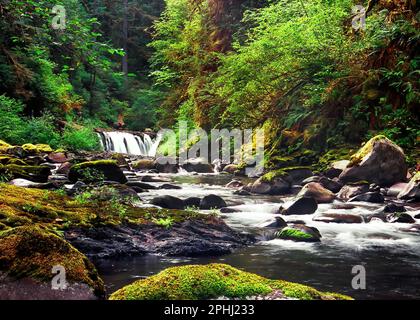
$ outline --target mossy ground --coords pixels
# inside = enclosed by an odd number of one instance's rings
[[[174,222],[181,222],[191,219],[208,219],[210,218],[193,211],[170,210],[150,208],[138,208],[130,204],[126,204],[119,202],[118,208],[114,207],[112,202],[108,201],[95,200],[89,201],[81,201],[84,199],[75,199],[64,195],[60,192],[44,190],[22,188],[2,183],[0,186],[0,222],[7,228],[11,228],[19,226],[34,225],[38,224],[53,230],[64,231],[73,227],[91,228],[97,226],[118,225],[122,223],[143,224],[155,224],[154,221],[165,219],[170,219]],[[122,207],[124,214],[119,214]]]
[[[213,299],[221,297],[236,298],[245,298],[255,296],[264,296],[269,294],[276,290],[281,290],[286,297],[307,300],[316,300],[323,299],[327,300],[340,299],[352,299],[343,295],[320,292],[310,287],[280,280],[270,280],[257,275],[239,270],[227,265],[219,264],[212,264],[210,265],[194,265],[170,268],[165,270],[157,275],[136,282],[127,286],[111,295],[110,300],[200,300]]]

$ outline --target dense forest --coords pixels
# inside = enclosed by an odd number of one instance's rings
[[[418,146],[419,128],[419,26],[416,1],[372,1],[365,3],[367,10],[366,27],[357,30],[352,25],[357,16],[351,13],[355,1],[254,1],[250,0],[220,1],[166,0],[113,2],[109,1],[16,1],[1,2],[1,43],[0,68],[1,116],[0,133],[3,139],[14,144],[29,142],[80,149],[94,149],[98,147],[92,128],[116,127],[140,131],[148,128],[173,127],[178,120],[187,119],[192,127],[213,128],[266,128],[270,159],[294,154],[298,150],[324,151],[329,148],[359,143],[381,132],[410,151]],[[65,31],[51,28],[52,9],[55,4],[63,4],[67,15]]]

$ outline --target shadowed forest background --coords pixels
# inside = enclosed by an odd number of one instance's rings
[[[93,129],[113,127],[136,131],[175,126],[178,120],[188,120],[191,128],[262,128],[266,129],[267,158],[269,166],[277,167],[286,162],[312,163],[328,150],[327,159],[348,155],[351,148],[378,134],[384,134],[405,149],[411,164],[415,164],[419,142],[419,36],[418,5],[415,0],[383,0],[357,3],[350,0],[293,1],[289,0],[153,0],[149,1],[55,0],[29,1],[1,0],[0,8],[0,137],[10,144],[44,143],[73,150],[94,150],[99,148],[99,141]],[[58,4],[65,6],[67,14],[67,25],[64,31],[51,29],[52,7]],[[364,5],[368,12],[365,30],[353,30],[352,25],[352,7],[356,4]]]

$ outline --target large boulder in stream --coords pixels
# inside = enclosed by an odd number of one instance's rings
[[[227,207],[227,205],[225,201],[220,197],[216,195],[208,195],[201,200],[200,205],[200,209],[205,210],[220,209],[226,207]]]
[[[314,198],[308,197],[302,197],[296,199],[289,203],[281,207],[279,213],[283,215],[310,215],[316,212],[318,208],[318,204],[316,200]]]
[[[298,195],[298,197],[303,197],[316,199],[317,203],[331,203],[334,201],[335,197],[334,193],[329,190],[325,188],[319,183],[310,183],[306,185],[305,185],[302,189]]]
[[[97,161],[92,161],[80,163],[75,165],[71,167],[68,176],[69,180],[74,183],[78,181],[91,182],[101,181],[102,180],[113,181],[121,183],[126,183],[127,179],[117,163],[117,161],[109,160],[99,160]]]
[[[350,163],[340,176],[340,180],[344,183],[363,181],[367,181],[382,186],[390,186],[396,183],[401,182],[406,180],[408,167],[407,167],[405,154],[401,148],[384,136],[377,136],[372,139],[352,157]]]
[[[184,201],[178,198],[172,196],[166,195],[164,196],[160,196],[155,198],[151,200],[150,204],[166,209],[176,209],[181,210],[185,209],[185,206]]]
[[[198,158],[194,159],[190,159],[183,163],[181,167],[188,172],[205,173],[213,173],[214,169],[212,165],[208,163],[207,159],[201,158]]]
[[[278,171],[276,172],[272,172],[268,173],[254,182],[252,186],[250,191],[255,194],[281,195],[290,193],[292,184],[292,180],[290,176],[286,173],[282,171]]]
[[[406,185],[404,189],[398,194],[398,198],[404,200],[413,200],[420,201],[420,172],[417,172],[417,173],[411,180],[408,185]]]

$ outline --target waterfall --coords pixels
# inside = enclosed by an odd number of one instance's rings
[[[159,134],[153,142],[152,138],[148,135],[144,133],[143,137],[126,132],[116,132],[104,132],[98,133],[100,138],[100,142],[104,150],[108,152],[112,152],[126,154],[143,156],[154,157],[156,156],[157,150],[162,138]]]

